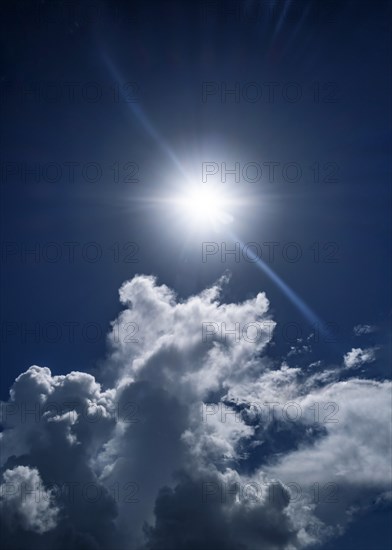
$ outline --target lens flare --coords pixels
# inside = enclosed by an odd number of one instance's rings
[[[196,186],[190,189],[182,196],[175,200],[176,205],[182,213],[192,225],[199,224],[203,226],[210,225],[216,226],[220,224],[227,224],[231,222],[233,218],[227,210],[230,202],[223,192],[218,187],[203,186]]]

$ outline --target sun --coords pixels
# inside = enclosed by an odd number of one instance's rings
[[[215,227],[221,224],[227,224],[232,221],[232,217],[227,210],[230,202],[222,190],[217,187],[205,185],[198,185],[187,190],[182,197],[178,198],[176,202],[178,207],[182,213],[193,225],[198,224],[203,226],[210,225]]]

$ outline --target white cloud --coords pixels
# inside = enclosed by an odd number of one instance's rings
[[[224,278],[208,290],[180,302],[166,285],[159,286],[153,277],[138,276],[121,286],[120,299],[124,306],[108,337],[109,353],[99,374],[101,384],[89,373],[75,372],[55,377],[48,368],[34,366],[16,378],[10,393],[10,400],[3,407],[3,472],[24,468],[39,475],[43,486],[55,485],[57,489],[70,481],[77,485],[73,500],[58,489],[46,516],[54,537],[76,537],[77,543],[88,548],[124,547],[153,550],[160,548],[238,548],[276,550],[302,548],[337,532],[348,518],[343,507],[338,517],[312,502],[294,502],[290,481],[300,483],[305,492],[311,482],[342,481],[345,506],[362,494],[366,507],[368,494],[376,498],[387,491],[390,477],[386,428],[388,383],[353,380],[338,382],[339,369],[314,373],[273,361],[265,355],[275,324],[268,312],[269,304],[264,292],[241,303],[222,303],[219,295]],[[337,423],[314,425],[315,403],[321,416],[332,412],[323,408],[332,402],[338,404]],[[216,490],[210,503],[202,502],[201,491],[207,482]],[[100,497],[94,502],[86,498],[85,487],[91,485]],[[302,413],[294,422],[288,417],[287,402]],[[256,339],[242,329],[249,324],[260,327]],[[279,494],[279,500],[266,500],[265,489],[272,488]],[[276,422],[269,414],[272,402],[279,417]],[[264,491],[257,500],[251,491],[262,486]],[[203,338],[203,323],[210,323],[208,338]],[[44,547],[54,547],[54,539],[44,539]],[[20,548],[29,547],[19,539],[13,543]],[[212,414],[202,416],[207,406]],[[221,491],[230,489],[221,500]],[[246,485],[251,493],[242,491]]]
[[[376,359],[376,354],[377,348],[373,347],[374,348],[364,348],[366,349],[358,348],[354,348],[344,356],[344,361],[345,367],[350,369],[359,367],[367,363],[373,363]]]
[[[7,469],[3,474],[3,478],[0,488],[0,508],[2,516],[12,529],[17,529],[19,526],[27,531],[32,531],[41,534],[56,528],[59,509],[55,503],[53,494],[50,490],[46,490],[37,469],[24,466],[18,466],[12,469]]]

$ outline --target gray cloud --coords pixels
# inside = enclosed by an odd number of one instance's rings
[[[265,355],[276,323],[270,318],[268,301],[264,293],[241,303],[221,303],[220,292],[226,278],[205,291],[180,302],[166,285],[159,286],[153,277],[138,276],[121,286],[120,299],[125,308],[113,323],[108,339],[108,355],[99,372],[100,383],[91,373],[75,372],[55,377],[47,367],[33,366],[15,380],[7,403],[2,404],[2,468],[4,484],[11,477],[21,485],[24,478],[33,479],[42,499],[27,517],[17,497],[3,497],[1,508],[9,548],[38,548],[67,547],[99,549],[122,548],[141,550],[209,548],[286,550],[306,547],[339,532],[351,517],[345,511],[354,505],[368,506],[369,499],[380,498],[389,488],[387,416],[390,412],[390,383],[351,379],[340,383],[338,369],[314,373],[273,361]],[[314,483],[324,485],[339,481],[339,503],[314,502],[309,495]],[[261,327],[256,340],[241,332],[224,336],[221,331],[237,324],[242,327],[252,322]],[[202,325],[208,322],[213,329],[204,339]],[[315,426],[315,403],[319,416]],[[331,416],[330,403],[337,405]],[[323,422],[327,417],[338,422]],[[298,485],[303,496],[298,500]]]
[[[53,493],[49,490],[45,489],[37,469],[24,466],[18,466],[12,469],[7,469],[3,474],[3,479],[0,489],[1,496],[0,505],[2,516],[8,525],[10,529],[17,529],[18,526],[27,531],[31,531],[41,534],[56,528],[59,509],[54,502]]]

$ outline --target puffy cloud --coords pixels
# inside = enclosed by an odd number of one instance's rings
[[[55,503],[53,494],[50,490],[46,490],[37,469],[24,466],[18,466],[12,469],[7,469],[3,474],[3,479],[0,489],[1,498],[0,503],[0,508],[3,519],[11,530],[16,529],[19,527],[27,531],[32,531],[41,534],[51,530],[56,527],[59,510]]]
[[[120,290],[120,299],[127,307],[113,324],[113,329],[108,338],[112,351],[105,371],[112,369],[115,381],[124,376],[124,372],[133,379],[153,380],[167,386],[173,383],[180,384],[186,398],[197,395],[201,397],[212,390],[217,391],[230,379],[243,375],[242,371],[250,368],[257,354],[261,352],[269,341],[276,323],[267,316],[269,303],[264,293],[260,293],[254,298],[239,304],[220,304],[219,297],[223,278],[211,288],[183,302],[176,302],[174,293],[164,285],[157,286],[154,277],[140,276],[124,284]],[[128,338],[127,333],[130,329],[135,331],[134,337]]]
[[[373,347],[374,348],[368,348],[364,349],[360,348],[354,348],[344,356],[344,363],[346,368],[356,368],[361,366],[367,363],[373,363],[376,359],[376,354],[377,348]]]
[[[235,472],[228,471],[225,475],[212,474],[199,478],[184,474],[174,488],[164,487],[159,493],[155,507],[156,522],[154,527],[147,529],[148,540],[147,549],[152,550],[167,548],[172,550],[205,548],[211,550],[218,548],[228,550],[244,549],[255,550],[261,548],[268,550],[274,549],[295,548],[299,543],[296,530],[287,512],[291,494],[278,482],[269,483],[270,494],[274,493],[274,499],[259,499],[249,483],[245,492],[243,482]]]
[[[117,547],[141,550],[209,548],[287,550],[306,547],[339,532],[349,517],[345,510],[354,504],[366,507],[369,501],[387,493],[390,474],[387,463],[388,383],[351,379],[339,382],[339,369],[324,370],[292,368],[265,355],[276,323],[270,318],[268,301],[264,293],[240,303],[223,303],[220,296],[225,277],[204,292],[181,301],[166,285],[158,285],[155,278],[141,275],[122,285],[119,298],[124,307],[108,335],[109,353],[99,372],[100,383],[91,373],[75,372],[55,377],[47,367],[32,366],[14,381],[8,402],[2,405],[3,478],[22,472],[35,476],[47,498],[37,513],[31,538],[7,528],[6,535],[10,548],[66,548],[70,546],[98,549]],[[334,504],[335,513],[308,496],[315,483],[324,484],[337,480],[342,488],[342,506]],[[19,503],[8,501],[2,511],[6,526],[17,508],[20,518],[13,523],[24,529]],[[299,485],[302,500],[297,498]],[[37,524],[47,526],[39,531]]]
[[[2,405],[2,424],[4,429],[1,435],[2,451],[1,455],[3,471],[11,470],[17,467],[26,467],[38,471],[45,487],[50,487],[61,513],[56,530],[40,535],[46,542],[43,547],[60,544],[60,539],[72,534],[78,538],[91,537],[92,541],[103,543],[113,531],[112,521],[116,515],[116,502],[109,490],[101,483],[93,467],[93,462],[97,452],[102,448],[116,424],[116,409],[113,390],[102,391],[100,386],[90,374],[74,372],[64,376],[53,376],[48,368],[33,366],[15,380],[10,392],[10,400]],[[29,539],[19,540],[18,533],[10,532],[10,539],[16,547],[27,547]],[[89,512],[83,513],[86,506]]]

